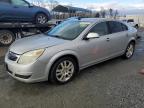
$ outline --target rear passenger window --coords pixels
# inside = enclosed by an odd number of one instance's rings
[[[110,32],[113,33],[115,33],[123,31],[122,23],[114,21],[110,21],[108,22],[109,24]]]
[[[106,35],[108,34],[108,30],[106,22],[102,22],[97,24],[90,30],[90,32],[97,33],[101,36]]]

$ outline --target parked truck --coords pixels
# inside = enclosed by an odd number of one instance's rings
[[[53,26],[55,25],[47,23],[45,24],[40,24],[24,23],[0,23],[0,45],[3,46],[7,46],[13,43],[14,40],[15,42],[15,39],[26,37],[26,36],[34,34],[43,33],[47,31]]]

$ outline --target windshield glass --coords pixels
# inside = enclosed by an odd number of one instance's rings
[[[48,32],[48,36],[60,38],[68,40],[72,40],[78,37],[82,32],[83,31],[87,28],[86,27],[91,23],[89,22],[84,22],[76,20],[70,20],[72,21],[68,20],[70,21],[65,21],[52,29],[52,30]]]

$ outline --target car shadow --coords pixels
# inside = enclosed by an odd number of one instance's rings
[[[117,57],[117,58],[112,59],[98,64],[91,66],[80,71],[74,79],[75,80],[79,79],[81,77],[85,76],[85,75],[93,72],[93,70],[101,69],[102,68],[106,66],[110,66],[111,64],[111,66],[115,64],[120,64],[118,63],[123,62],[123,59],[121,57]],[[45,86],[49,85],[50,86],[54,86],[58,87],[59,86],[64,86],[62,85],[53,84],[47,81],[32,83],[26,83],[20,82],[16,80],[15,81],[16,84],[28,85],[29,87],[29,85],[36,86]],[[72,81],[68,83],[74,82]]]
[[[111,59],[97,64],[93,65],[82,70],[81,70],[76,78],[78,78],[84,76],[85,74],[89,74],[94,72],[97,73],[95,71],[99,69],[101,69],[108,66],[111,66],[122,63],[123,61],[124,63],[124,59],[121,57],[117,57],[112,59]],[[103,72],[105,72],[104,70]]]
[[[18,81],[7,75],[6,82],[4,82],[5,86],[3,87],[7,86],[8,90],[8,94],[20,96],[24,95],[27,96],[36,96],[47,93],[47,94],[52,95],[54,95],[56,93],[60,93],[65,91],[66,90],[70,90],[74,88],[72,87],[76,87],[84,82],[86,82],[88,81],[84,79],[87,78],[94,78],[98,76],[98,74],[104,74],[110,71],[103,71],[105,67],[112,66],[108,68],[110,68],[114,65],[116,65],[124,62],[126,61],[121,58],[122,57],[118,57],[113,59],[94,65],[89,67],[79,72],[79,73],[73,80],[66,84],[62,85],[52,84],[47,81],[34,83],[25,83]],[[68,89],[63,89],[66,88]],[[1,81],[3,81],[2,79]],[[91,81],[93,81],[92,79]],[[11,94],[12,93],[14,94]]]

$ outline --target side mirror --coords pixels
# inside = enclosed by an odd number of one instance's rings
[[[86,38],[89,39],[95,38],[99,38],[100,37],[98,33],[89,33]]]

